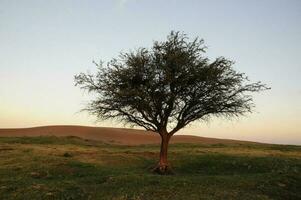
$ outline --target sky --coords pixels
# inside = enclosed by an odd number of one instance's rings
[[[213,119],[207,123],[195,123],[178,133],[209,137],[226,138],[285,144],[301,144],[301,0],[207,0],[166,1],[152,0],[99,0],[95,1],[59,0],[48,1],[34,0],[19,1],[11,0],[0,0],[0,128],[15,128],[50,125],[77,125],[123,127],[115,121],[96,122],[96,118],[80,111],[92,97],[74,86],[74,75],[81,72],[96,71],[92,61],[108,61],[123,52],[141,47],[150,47],[155,40],[165,40],[171,30],[183,31],[191,38],[198,37],[203,38],[208,49],[206,55],[211,59],[222,56],[235,61],[234,67],[237,71],[246,73],[252,81],[261,81],[269,86],[271,90],[254,95],[255,110],[252,114],[231,120]]]

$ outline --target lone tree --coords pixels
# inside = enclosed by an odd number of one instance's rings
[[[117,59],[113,59],[104,67],[103,63],[97,64],[97,74],[81,73],[75,76],[76,85],[89,92],[94,92],[98,95],[89,104],[85,110],[101,119],[116,118],[131,125],[143,127],[148,130],[158,133],[161,137],[161,144],[160,159],[155,171],[161,174],[170,173],[170,167],[166,157],[170,138],[178,131],[196,120],[205,121],[214,116],[221,116],[228,117],[239,116],[252,111],[254,106],[250,93],[269,89],[260,82],[250,83],[245,75],[236,71],[232,68],[233,62],[222,57],[217,58],[211,62],[203,55],[206,51],[203,39],[196,38],[192,41],[184,34],[172,31],[168,36],[166,41],[161,42],[155,41],[151,49],[141,48],[133,52],[121,53]]]

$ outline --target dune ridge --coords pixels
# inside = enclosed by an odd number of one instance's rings
[[[110,143],[124,145],[131,145],[154,144],[160,144],[160,136],[154,132],[136,129],[119,128],[101,127],[78,126],[68,125],[57,125],[55,126],[46,126],[27,128],[14,128],[0,129],[0,137],[17,137],[30,136],[28,137],[37,136],[74,136],[79,137],[85,139],[101,141],[106,143]],[[174,135],[171,139],[170,143],[198,143],[207,144],[230,143],[249,143],[246,141],[233,140],[225,139],[220,139],[203,137],[188,135]]]

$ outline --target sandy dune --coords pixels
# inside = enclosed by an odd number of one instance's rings
[[[51,135],[56,136],[75,136],[87,139],[101,141],[106,143],[110,143],[126,145],[154,144],[160,143],[160,138],[158,134],[152,132],[148,132],[143,130],[132,129],[118,128],[94,127],[80,126],[44,126],[42,127],[27,128],[13,129],[0,129],[0,137],[8,137],[12,136],[16,137],[27,136],[47,136]],[[231,140],[209,138],[193,136],[183,135],[176,135],[171,138],[171,143],[202,143],[206,144],[225,143],[244,143],[243,141]]]

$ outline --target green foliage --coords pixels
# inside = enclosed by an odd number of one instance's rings
[[[102,63],[97,64],[98,70],[96,74],[82,73],[75,76],[75,81],[81,88],[90,92],[94,92],[97,96],[89,105],[86,110],[102,119],[116,118],[130,124],[143,127],[148,130],[152,130],[161,134],[166,134],[166,129],[170,130],[169,134],[172,135],[180,129],[192,122],[198,120],[206,120],[213,116],[220,116],[229,117],[238,116],[252,111],[253,104],[250,93],[268,89],[265,85],[258,82],[249,84],[248,79],[245,75],[234,70],[232,66],[233,62],[223,57],[220,57],[211,62],[205,55],[206,48],[203,40],[197,38],[191,41],[186,35],[178,32],[171,32],[166,41],[161,42],[155,41],[151,49],[141,48],[135,51],[127,53],[121,53],[118,59],[112,59],[105,67]]]
[[[27,199],[112,199],[120,200],[129,199],[187,199],[191,200],[196,199],[296,199],[301,199],[301,150],[299,146],[251,144],[222,144],[216,145],[180,144],[170,145],[170,159],[177,174],[170,176],[162,176],[151,173],[149,169],[156,163],[158,151],[158,145],[128,146],[111,145],[69,137],[62,138],[50,137],[25,137],[23,138],[0,138],[0,199],[10,200]],[[66,152],[72,156],[63,156]]]

